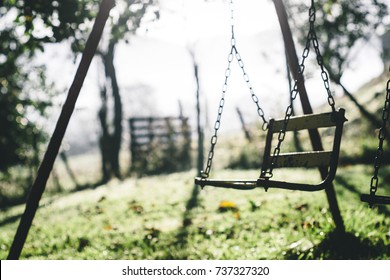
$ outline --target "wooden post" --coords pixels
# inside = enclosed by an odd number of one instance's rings
[[[73,182],[75,184],[75,188],[77,189],[81,186],[78,182],[76,177],[73,171],[70,166],[68,159],[68,157],[65,152],[66,151],[62,151],[61,153],[60,151],[60,157],[64,164],[66,170],[70,178]]]
[[[130,171],[134,170],[136,161],[136,150],[137,146],[135,128],[135,122],[134,118],[130,118],[129,120],[130,136],[130,146],[131,162]]]
[[[299,64],[294,43],[289,25],[286,11],[282,0],[273,0],[281,29],[282,30],[283,38],[290,68],[294,79],[298,81],[299,73]],[[325,190],[330,208],[337,230],[342,233],[345,232],[345,228],[338,204],[333,184]],[[312,114],[313,112],[308,97],[305,86],[304,83],[298,83],[299,94],[304,114]],[[322,151],[323,147],[319,133],[317,129],[309,129],[309,135],[313,149],[317,151]],[[319,170],[323,179],[327,176],[327,168],[319,168]]]
[[[41,164],[27,200],[25,211],[21,218],[19,225],[7,258],[10,260],[19,259],[22,250],[37,209],[51,171],[54,163],[59,151],[60,146],[80,92],[91,62],[95,54],[103,30],[111,9],[115,5],[115,0],[102,0],[97,17],[90,35],[88,39],[78,68],[64,104],[53,134],[50,140],[48,147]]]
[[[189,124],[189,120],[188,117],[181,116],[183,117],[180,118],[182,122],[181,127],[181,133],[183,140],[181,146],[181,155],[180,159],[182,162],[183,166],[183,170],[187,170],[191,168],[192,167],[191,156],[191,132]]]
[[[198,175],[200,176],[203,169],[204,157],[204,133],[203,128],[201,122],[201,118],[200,97],[200,87],[199,80],[198,65],[195,59],[195,57],[194,53],[190,50],[190,54],[192,58],[193,62],[195,81],[196,79],[196,101],[197,123],[198,145],[197,152],[197,167]]]
[[[183,106],[181,101],[179,98],[178,102],[179,110],[179,119],[184,117],[183,110]]]

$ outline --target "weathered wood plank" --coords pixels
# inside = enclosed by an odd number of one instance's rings
[[[314,129],[324,127],[331,127],[336,125],[335,121],[333,121],[332,116],[332,112],[328,113],[312,114],[295,117],[291,117],[288,123],[286,131],[301,130],[306,129]],[[274,120],[274,124],[271,132],[275,133],[279,132],[282,128],[284,123],[284,119]],[[335,114],[339,114],[336,111]]]
[[[303,167],[307,168],[312,167],[329,166],[331,156],[332,152],[330,151],[309,151],[311,152],[288,153],[279,154],[276,164],[275,168],[286,168]],[[271,160],[273,157],[268,158]]]

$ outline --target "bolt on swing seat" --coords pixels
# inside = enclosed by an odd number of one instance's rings
[[[293,190],[310,191],[314,191],[323,190],[331,184],[335,176],[337,168],[342,134],[344,122],[348,120],[345,117],[345,110],[341,108],[333,112],[317,114],[311,114],[295,117],[291,117],[286,127],[286,131],[293,131],[306,130],[330,127],[335,127],[333,146],[332,150],[287,153],[279,154],[275,163],[274,168],[287,168],[302,167],[306,168],[315,167],[328,167],[328,172],[326,178],[318,184],[310,184],[272,180],[267,171],[270,167],[272,160],[271,150],[273,134],[278,133],[283,127],[285,120],[283,119],[277,120],[271,119],[268,126],[262,169],[260,177],[256,180],[225,180],[211,179],[199,177],[195,178],[195,183],[201,187],[208,186],[246,190],[262,187],[266,189],[271,188],[277,188]]]

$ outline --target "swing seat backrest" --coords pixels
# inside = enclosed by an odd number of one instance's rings
[[[297,117],[292,117],[288,122],[286,132],[293,131],[316,129],[320,128],[335,127],[333,146],[332,150],[322,151],[313,151],[286,153],[280,153],[277,157],[273,168],[293,168],[302,167],[306,168],[319,167],[328,167],[328,172],[326,178],[318,184],[303,184],[291,182],[275,181],[267,176],[267,170],[269,170],[273,156],[271,153],[273,135],[281,131],[284,124],[284,119],[278,120],[271,119],[269,123],[265,149],[264,152],[261,176],[257,181],[257,185],[265,187],[266,189],[270,187],[297,190],[314,191],[326,188],[333,180],[335,176],[338,162],[343,125],[346,120],[344,109],[340,109],[335,112],[305,115]]]

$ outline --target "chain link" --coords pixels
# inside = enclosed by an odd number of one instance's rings
[[[316,53],[317,62],[320,67],[321,71],[321,77],[328,95],[328,103],[331,107],[333,112],[336,112],[335,106],[335,102],[330,90],[329,83],[329,78],[324,66],[323,62],[323,58],[320,52],[319,45],[317,37],[315,30],[316,10],[314,4],[314,0],[311,1],[311,6],[309,10],[309,21],[310,25],[306,40],[306,44],[302,53],[302,59],[299,65],[298,74],[298,79],[295,80],[294,85],[291,91],[290,96],[291,94],[290,102],[286,110],[282,128],[279,132],[278,137],[278,143],[274,149],[270,164],[267,170],[263,171],[259,177],[268,179],[273,177],[273,170],[276,165],[279,156],[282,143],[284,141],[286,133],[288,123],[293,113],[293,103],[299,93],[298,86],[299,85],[304,82],[304,76],[303,76],[305,68],[305,61],[308,56],[310,52],[310,43],[312,43]]]
[[[255,104],[257,108],[257,112],[263,123],[262,128],[264,130],[266,130],[268,126],[268,122],[266,120],[263,109],[261,108],[259,103],[259,99],[255,93],[249,79],[249,76],[245,70],[244,63],[238,50],[236,44],[236,40],[234,32],[234,4],[232,0],[230,2],[230,10],[231,18],[230,16],[231,28],[231,46],[230,51],[228,57],[228,63],[227,67],[225,71],[225,78],[224,83],[222,87],[222,93],[220,101],[218,110],[217,117],[214,127],[214,133],[212,137],[210,142],[211,144],[206,163],[206,168],[201,173],[201,177],[205,179],[209,177],[210,172],[215,151],[215,147],[217,143],[218,137],[218,132],[221,124],[221,120],[225,102],[225,96],[227,91],[228,85],[228,79],[231,73],[231,64],[234,58],[237,60],[238,64],[242,71],[242,75],[251,95],[252,100]]]
[[[379,131],[378,138],[379,142],[377,150],[375,155],[374,166],[374,174],[372,178],[371,177],[370,188],[370,195],[375,196],[378,186],[379,179],[378,178],[378,174],[381,166],[383,153],[384,153],[383,149],[383,145],[385,138],[385,131],[386,123],[388,122],[390,113],[390,78],[387,82],[386,91],[386,97],[383,109],[382,118],[382,125]]]
[[[255,93],[249,79],[249,76],[245,70],[244,65],[244,63],[238,51],[236,46],[233,46],[235,54],[235,56],[240,67],[241,68],[244,80],[248,88],[252,98],[252,100],[255,104],[257,108],[257,112],[258,116],[262,119],[263,124],[262,126],[262,130],[267,130],[268,123],[266,119],[265,120],[265,115],[263,110],[260,106],[258,97]]]

